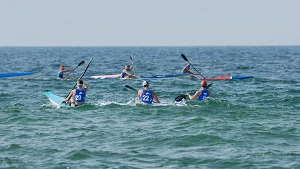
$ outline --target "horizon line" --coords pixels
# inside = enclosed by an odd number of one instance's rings
[[[300,45],[181,45],[183,46],[177,45],[152,45],[154,46],[148,45],[143,45],[139,46],[129,45],[128,46],[124,45],[125,46],[117,45],[116,46],[110,45],[105,46],[95,45],[89,45],[85,46],[81,45],[57,45],[59,46],[51,45],[40,46],[30,45],[20,45],[12,46],[14,45],[1,46],[0,44],[0,47],[286,47],[291,46],[295,47],[300,46]]]

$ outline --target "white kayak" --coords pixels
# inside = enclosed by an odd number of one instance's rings
[[[128,104],[133,105],[139,104],[152,106],[187,106],[186,101],[184,99],[181,101],[170,102],[166,102],[164,101],[160,103],[156,103],[154,102],[151,104],[144,103],[137,99],[135,99],[130,101],[129,100]]]
[[[137,79],[135,78],[123,78],[119,77],[122,75],[118,74],[114,74],[116,75],[103,75],[95,76],[91,76],[91,78],[96,79],[119,79],[123,80],[128,79]]]
[[[99,75],[91,76],[91,78],[98,79],[109,79],[120,78],[120,74],[116,74],[112,75]]]
[[[186,73],[178,73],[176,74],[166,74],[152,75],[148,75],[140,76],[140,77],[145,79],[152,78],[170,78],[177,77],[190,76],[190,74]]]
[[[187,106],[187,105],[185,101],[175,102],[177,101],[173,102],[168,102],[154,103],[150,105],[152,106]]]

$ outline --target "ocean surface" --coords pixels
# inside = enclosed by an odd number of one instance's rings
[[[88,169],[109,168],[136,169],[161,168],[165,169],[200,168],[239,168],[300,168],[300,46],[277,46],[223,47],[0,47],[0,73],[6,73],[32,71],[41,72],[41,76],[34,79],[0,79],[0,168],[46,169]],[[185,105],[179,106],[173,103],[176,96],[199,89],[200,80],[185,78],[149,79],[150,86],[157,94],[160,100],[168,104],[157,106],[152,106],[135,103],[136,93],[123,86],[128,85],[140,90],[144,79],[110,79],[103,80],[89,78],[94,75],[120,74],[125,64],[132,64],[129,55],[133,55],[136,75],[178,74],[187,63],[179,54],[185,54],[191,64],[205,77],[248,75],[252,78],[242,80],[208,81],[213,84],[210,88],[211,98],[203,102],[187,100]],[[52,105],[43,93],[44,90],[51,90],[59,96],[66,97],[92,58],[94,58],[83,78],[89,88],[85,105],[77,108],[58,108]],[[71,73],[75,80],[56,80],[59,65],[64,64],[67,69],[76,67],[83,59],[86,63]]]

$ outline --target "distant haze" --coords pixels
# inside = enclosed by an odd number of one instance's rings
[[[238,46],[253,45],[257,46],[264,45],[300,45],[300,0],[0,0],[0,46],[224,46],[231,45]]]

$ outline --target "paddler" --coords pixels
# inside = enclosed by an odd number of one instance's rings
[[[65,74],[64,73],[73,71],[75,69],[73,68],[69,70],[68,70],[63,69],[65,68],[63,64],[61,64],[60,66],[60,70],[59,68],[57,79],[59,80],[66,79],[70,79],[73,77],[69,76],[64,76]]]
[[[188,93],[186,94],[188,95],[190,100],[194,100],[196,99],[200,101],[202,101],[209,97],[210,96],[210,92],[207,88],[207,83],[206,81],[202,81],[200,84],[200,86],[201,86],[199,90],[196,91],[194,95],[192,95]]]
[[[190,71],[190,65],[191,67],[190,62],[189,64],[185,66],[182,70],[182,73],[191,74],[189,77],[192,78],[197,78],[193,75],[200,75],[195,73],[194,73]]]
[[[76,87],[77,85],[77,89],[73,89],[70,93],[67,98],[64,99],[64,101],[68,104],[66,105],[71,105],[73,107],[81,105],[83,105],[85,101],[86,93],[88,89],[88,86],[82,81],[84,80],[78,79],[77,82]],[[70,99],[70,103],[69,101]]]
[[[156,93],[149,89],[149,85],[148,81],[144,81],[142,85],[143,85],[143,89],[140,89],[138,92],[138,98],[139,98],[141,102],[149,104],[152,104],[154,98],[155,103],[160,103],[156,94]]]
[[[120,77],[121,75],[121,78],[136,78],[136,75],[135,74],[131,74],[128,72],[132,70],[134,65],[133,66],[133,61],[131,66],[126,64],[125,67],[121,73]]]

